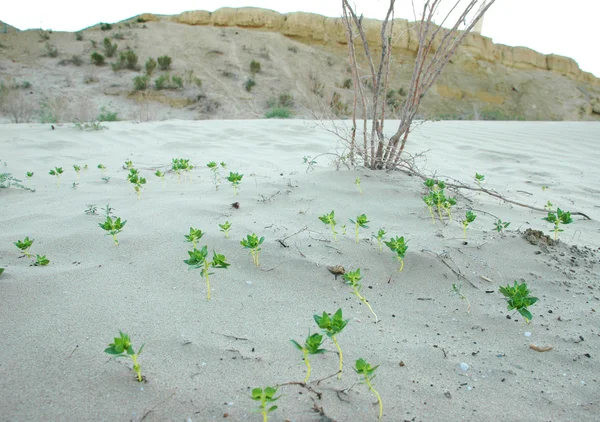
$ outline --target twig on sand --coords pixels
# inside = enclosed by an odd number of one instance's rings
[[[233,336],[235,335],[230,335],[216,332],[212,331],[210,332],[213,334],[220,335],[225,337],[234,339],[235,340],[248,340],[248,338]]]
[[[278,242],[284,247],[289,247],[285,242],[285,240],[289,239],[289,238],[294,236],[308,229],[308,227],[306,226],[292,234],[287,236],[282,239],[277,239]]]
[[[445,257],[440,254],[434,252],[430,250],[424,249],[420,250],[423,252],[429,253],[435,256],[446,266],[460,279],[462,278],[462,279],[466,281],[473,287],[478,290],[480,289],[474,284],[465,276],[462,273],[459,269],[455,269],[449,264],[444,260],[447,259],[453,262],[455,262],[450,257],[446,255]]]
[[[289,381],[291,382],[282,383],[277,385],[277,387],[279,387],[289,385],[297,385],[307,389],[309,391],[313,393],[317,396],[318,399],[321,399],[323,393],[319,392],[315,390],[306,383],[301,381]],[[328,376],[315,381],[312,381],[311,384],[319,385],[319,383],[330,378],[332,378],[338,375],[339,371],[335,373]]]
[[[149,410],[145,411],[144,415],[141,417],[140,422],[141,422],[160,405],[162,404],[173,397],[176,393],[177,392],[176,389],[175,390],[170,396],[159,402]]]

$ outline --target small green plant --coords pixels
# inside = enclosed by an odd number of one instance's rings
[[[559,227],[563,225],[569,224],[573,222],[570,212],[566,211],[562,211],[559,207],[556,212],[548,212],[548,216],[543,218],[543,220],[547,221],[554,224],[554,240],[556,241],[558,238],[558,233],[565,231]]]
[[[306,173],[308,173],[310,171],[314,171],[314,165],[317,164],[317,161],[313,159],[311,159],[311,156],[304,156],[303,159],[303,164],[306,164],[307,166]]]
[[[372,381],[375,377],[374,372],[380,366],[371,367],[371,365],[361,358],[356,361],[354,371],[363,377],[362,381],[377,398],[379,405],[379,419],[383,418],[382,417],[383,411],[383,407],[381,398],[378,392],[374,389],[372,385]]]
[[[229,238],[229,233],[231,226],[232,226],[230,222],[226,221],[225,223],[221,224],[219,224],[220,230],[220,231],[224,233],[226,238]]]
[[[254,265],[255,264],[258,268],[259,264],[259,251],[261,250],[260,246],[264,241],[264,237],[259,237],[254,233],[251,235],[246,235],[246,239],[242,239],[240,243],[245,249],[250,249]]]
[[[391,251],[396,253],[396,257],[400,263],[399,273],[403,270],[404,264],[404,259],[406,252],[408,248],[407,243],[403,237],[396,237],[389,240],[391,241],[387,241],[383,242],[389,247]]]
[[[54,58],[58,57],[59,53],[55,45],[50,43],[46,43],[45,46],[45,50],[44,56]]]
[[[101,170],[103,175],[104,174],[106,173],[106,167],[102,164],[98,164],[97,168]]]
[[[551,201],[546,201],[548,202],[544,205],[544,210],[545,208],[548,212],[552,212],[551,211],[553,207],[555,205],[550,202]]]
[[[98,122],[113,122],[118,121],[118,113],[110,110],[103,106],[102,108],[101,106],[101,112],[97,118]]]
[[[107,214],[105,223],[99,223],[99,227],[106,231],[107,231],[107,235],[111,235],[116,246],[120,245],[119,244],[116,235],[121,232],[127,221],[128,220],[121,221],[121,217],[113,219]]]
[[[498,292],[502,293],[507,301],[507,307],[509,311],[515,309],[525,318],[527,322],[531,321],[533,317],[528,308],[537,302],[538,298],[530,296],[530,293],[525,282],[520,284],[515,280],[513,286],[508,285],[505,287],[500,287]]]
[[[160,171],[161,170],[157,170],[154,174],[161,179],[162,188],[164,189],[164,182],[165,173]]]
[[[208,271],[211,268],[226,269],[230,264],[226,262],[226,257],[213,251],[213,257],[211,262],[207,260],[208,253],[206,244],[201,250],[195,248],[191,251],[188,251],[189,259],[183,261],[193,269],[201,269],[201,275],[205,277],[207,290],[207,300],[211,299],[211,293],[209,275],[215,274]]]
[[[97,206],[94,204],[86,204],[87,208],[84,212],[88,215],[97,215]]]
[[[113,57],[118,47],[116,43],[112,44],[109,38],[105,37],[103,41],[103,45],[105,57],[109,58]]]
[[[218,190],[219,182],[220,184],[219,171],[219,167],[215,161],[212,161],[207,164],[207,166],[211,171],[213,174],[213,180],[215,187],[216,190]],[[220,166],[224,169],[226,166],[224,162],[221,162]]]
[[[253,60],[252,60],[250,64],[250,73],[251,71],[252,75],[255,75],[261,71],[261,66],[260,62]]]
[[[123,69],[127,69],[137,71],[138,71],[142,68],[138,65],[138,57],[133,50],[129,50],[119,52],[119,57],[116,63],[112,65],[112,69],[116,72]]]
[[[237,195],[237,193],[239,186],[240,182],[242,181],[243,175],[236,172],[230,172],[229,177],[228,175],[227,180],[232,184],[234,192],[234,195]]]
[[[367,223],[369,223],[369,219],[368,221],[366,214],[362,214],[358,216],[357,216],[355,221],[351,219],[348,220],[352,223],[355,224],[355,234],[356,244],[360,243],[359,242],[359,228],[368,228]]]
[[[290,118],[291,116],[291,112],[288,108],[284,107],[274,107],[269,110],[265,113],[265,117],[269,119],[272,118]]]
[[[112,30],[112,25],[108,23],[101,23],[100,29],[103,31],[107,31]]]
[[[313,317],[317,324],[334,343],[339,353],[339,370],[338,379],[341,379],[341,376],[343,368],[343,354],[336,337],[345,327],[349,320],[344,320],[342,314],[342,310],[340,307],[331,318],[325,311],[321,316],[315,314]]]
[[[171,57],[164,55],[166,56],[159,56],[157,60],[160,70],[166,71],[170,69],[172,61]]]
[[[110,343],[108,347],[103,351],[115,357],[130,357],[133,362],[133,369],[136,373],[138,382],[142,382],[143,378],[141,372],[141,368],[138,362],[138,358],[141,354],[144,347],[144,343],[136,353],[131,343],[129,335],[119,331],[120,337],[115,337],[113,343]]]
[[[75,165],[73,165],[73,169],[74,169],[77,175],[78,180],[80,177],[81,166]]]
[[[85,122],[83,123],[79,122],[75,122],[74,127],[82,131],[100,131],[106,129],[108,128],[100,123],[101,122],[96,121],[94,122]]]
[[[325,214],[317,218],[325,224],[329,225],[332,231],[334,239],[334,241],[337,241],[337,233],[335,229],[336,223],[334,211],[333,209],[329,214]]]
[[[97,52],[95,52],[91,54],[91,61],[94,65],[99,66],[103,66],[105,63],[105,59],[103,55]]]
[[[6,268],[0,268],[0,276],[4,273],[5,269]]]
[[[249,78],[245,83],[245,89],[247,92],[251,92],[253,87],[257,84],[253,78]]]
[[[504,234],[504,229],[508,228],[508,227],[510,224],[510,222],[504,222],[500,219],[498,219],[494,224],[494,229],[503,236]]]
[[[475,221],[475,220],[477,216],[471,211],[466,211],[465,217],[462,222],[464,234],[465,241],[467,241],[467,228],[471,222]]]
[[[57,186],[60,186],[60,177],[63,173],[63,171],[62,167],[55,167],[55,168],[49,171],[49,174],[57,177]]]
[[[475,183],[480,187],[478,188],[482,188],[482,185],[485,179],[485,175],[477,173],[475,173],[474,179]]]
[[[171,168],[172,166],[172,171],[174,171],[178,176],[178,184],[180,183],[181,175],[182,172],[189,172],[193,169],[193,165],[190,164],[190,160],[188,159],[177,158],[173,158]],[[190,179],[191,181],[191,177],[190,175]]]
[[[354,271],[349,271],[342,275],[344,280],[345,280],[346,284],[350,285],[353,289],[353,294],[363,303],[369,308],[370,312],[374,315],[376,324],[378,322],[378,318],[371,306],[368,302],[365,297],[360,294],[360,291],[362,287],[361,281],[362,279],[360,268]]]
[[[445,182],[432,179],[428,179],[423,183],[428,189],[428,194],[422,198],[427,206],[435,224],[435,220],[433,216],[433,206],[437,206],[438,215],[442,223],[443,221],[442,210],[446,211],[450,220],[452,221],[452,215],[450,210],[452,206],[456,205],[456,198],[450,198],[445,196]]]
[[[461,300],[465,300],[467,303],[467,313],[470,314],[471,305],[469,300],[466,295],[462,292],[462,282],[458,283],[460,284],[452,284],[452,292],[456,294]]]
[[[361,182],[360,177],[357,177],[355,181],[355,183],[360,194],[364,194],[363,193],[361,186]]]
[[[106,204],[104,208],[102,208],[102,210],[104,213],[105,217],[109,217],[114,214],[115,209],[111,207],[110,208],[110,204]]]
[[[26,172],[26,176],[29,180],[30,179],[33,177],[34,173],[35,172],[28,172],[30,171]]]
[[[198,241],[203,237],[204,233],[199,229],[195,229],[191,227],[188,235],[184,235],[185,238],[187,242],[192,243],[194,249],[196,248],[197,244]]]
[[[13,244],[17,247],[17,248],[21,250],[21,252],[25,254],[29,259],[30,255],[29,250],[32,245],[34,241],[34,239],[29,239],[28,235],[24,240],[19,240]]]
[[[36,260],[33,265],[36,266],[45,266],[49,264],[50,262],[45,255],[36,255]]]
[[[82,41],[83,39],[83,35],[81,31],[77,31],[79,32],[75,32],[75,36],[77,41]]]
[[[304,345],[300,345],[299,343],[292,339],[290,341],[295,348],[299,350],[303,353],[303,359],[307,368],[307,374],[303,382],[306,384],[307,383],[311,373],[311,366],[309,360],[309,355],[313,354],[313,355],[325,353],[327,351],[321,348],[323,341],[323,337],[321,334],[315,333],[310,336],[310,332],[305,341]]]
[[[144,75],[142,76],[138,75],[133,78],[134,90],[137,91],[143,91],[147,89],[149,84],[149,77],[148,75]]]
[[[263,418],[263,422],[268,422],[268,414],[276,410],[278,407],[275,405],[268,407],[267,406],[279,399],[282,396],[274,397],[277,391],[277,388],[270,387],[266,387],[264,390],[260,388],[254,388],[252,391],[252,399],[260,402],[259,410]]]
[[[152,58],[148,58],[148,59],[145,64],[145,67],[146,75],[150,77],[155,70],[157,66],[157,61]]]
[[[379,250],[381,253],[382,249],[382,242],[384,238],[387,233],[385,230],[381,229],[379,229],[377,233],[378,234],[373,236],[377,238]]]
[[[129,168],[130,171],[127,177],[127,178],[134,188],[134,190],[137,194],[138,200],[140,199],[142,185],[146,184],[146,179],[140,176],[139,172],[140,171],[134,168]]]
[[[127,160],[126,162],[125,160],[124,167],[126,169],[131,169],[133,166],[133,164],[131,160]]]

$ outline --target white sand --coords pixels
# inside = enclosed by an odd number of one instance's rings
[[[590,421],[598,418],[600,268],[600,170],[597,164],[600,125],[592,123],[458,122],[428,123],[413,132],[407,147],[411,153],[430,150],[419,164],[428,171],[470,182],[475,172],[486,174],[487,186],[512,199],[540,207],[549,200],[563,209],[587,213],[592,221],[577,216],[560,236],[560,244],[547,248],[531,245],[519,233],[530,227],[550,234],[550,224],[541,219],[545,214],[465,191],[453,213],[458,221],[469,205],[479,217],[468,229],[469,244],[463,246],[462,227],[457,221],[433,226],[422,200],[422,181],[399,172],[335,171],[327,155],[317,159],[314,172],[307,172],[301,158],[335,150],[336,138],[308,121],[173,121],[139,124],[110,122],[105,132],[80,132],[66,125],[52,131],[48,125],[2,125],[0,132],[1,169],[21,179],[32,170],[35,193],[14,189],[0,190],[0,267],[7,268],[0,281],[0,420],[218,420],[261,421],[249,396],[251,388],[304,380],[305,366],[288,339],[303,341],[308,332],[318,331],[312,314],[341,309],[350,321],[338,338],[344,353],[344,377],[308,385],[322,397],[298,385],[284,385],[272,420],[309,421],[375,421],[378,405],[351,368],[360,356],[379,367],[374,384],[383,399],[385,421],[477,420]],[[206,232],[200,244],[225,255],[232,266],[211,276],[212,300],[206,301],[206,289],[198,271],[189,271],[183,262],[190,247],[183,240],[191,225]],[[520,315],[508,311],[497,287],[524,278],[539,302],[530,308],[535,318],[528,326]],[[148,383],[136,383],[129,360],[113,361],[102,351],[120,330],[129,333],[135,347],[147,344],[139,362]],[[363,271],[363,292],[380,318],[379,323],[325,267],[337,264]],[[371,222],[356,246],[351,229],[335,243],[328,228],[316,218],[334,209],[340,225],[364,212]],[[117,248],[98,226],[103,217],[85,215],[86,204],[96,204],[99,211],[108,202],[127,223]],[[402,273],[389,249],[380,253],[369,237],[380,228],[407,238],[409,247]],[[196,166],[192,183],[180,183],[169,173],[163,190],[153,171],[177,157],[190,159]],[[231,170],[245,174],[238,197],[226,181],[216,192],[206,162],[224,160]],[[311,357],[313,382],[336,372],[338,363],[333,343],[326,341],[327,354]],[[261,268],[256,268],[238,241],[252,231],[266,239],[261,252]],[[27,236],[36,240],[30,252],[49,256],[48,267],[32,267],[12,243]],[[458,278],[438,258],[424,250],[446,255],[448,263],[477,287],[463,281],[463,290],[473,306],[469,315],[465,303],[449,291]],[[129,158],[148,181],[138,201],[121,165]],[[494,216],[512,223],[503,239],[493,230]],[[66,170],[59,189],[48,171],[57,165]],[[217,224],[232,221],[231,239],[225,239]],[[72,164],[90,165],[78,181]],[[109,183],[102,182],[98,163],[106,164]],[[553,345],[551,352],[538,353],[528,347]],[[365,194],[359,195],[353,181],[360,176]],[[287,249],[277,241],[306,228],[285,241]],[[460,362],[470,365],[467,373],[458,370]],[[239,200],[239,210],[229,206]]]

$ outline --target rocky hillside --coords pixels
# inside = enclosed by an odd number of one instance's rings
[[[309,118],[325,115],[347,116],[352,96],[349,81],[346,39],[340,19],[299,12],[284,15],[268,10],[253,8],[224,8],[213,12],[193,11],[174,16],[141,15],[112,25],[102,24],[74,33],[36,30],[0,32],[0,121],[89,121],[97,118],[147,120],[170,118],[185,119],[211,119],[261,118],[274,107],[281,107],[275,114],[290,112],[292,117]],[[580,70],[576,62],[566,57],[540,54],[528,48],[495,44],[488,38],[470,34],[437,83],[423,100],[419,117],[437,119],[600,120],[600,79]],[[389,102],[399,104],[410,79],[417,46],[410,22],[396,18]],[[170,69],[161,70],[159,65],[147,79],[144,63],[162,56],[172,58]],[[381,21],[364,19],[371,46],[377,46]],[[92,53],[102,54],[105,64],[92,63]],[[116,52],[109,58],[110,48],[116,44]]]

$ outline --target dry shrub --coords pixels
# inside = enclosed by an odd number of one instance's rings
[[[155,104],[153,104],[149,96],[145,92],[138,97],[138,105],[131,108],[131,116],[133,121],[137,123],[145,122],[161,120],[158,117],[159,107]]]
[[[22,123],[31,122],[37,111],[33,103],[23,92],[12,90],[8,90],[1,94],[2,98],[0,101],[0,106],[3,113],[9,116],[13,123]]]

